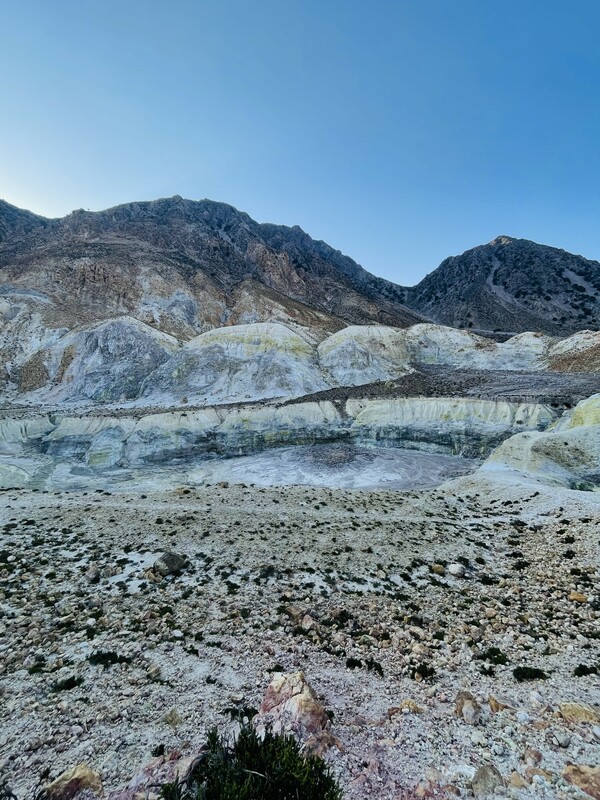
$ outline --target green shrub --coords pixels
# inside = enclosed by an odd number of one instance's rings
[[[185,782],[162,785],[160,795],[163,800],[342,800],[342,791],[323,760],[315,755],[303,753],[300,746],[292,736],[273,735],[269,730],[261,740],[253,727],[248,725],[242,728],[237,738],[231,744],[214,729],[208,734],[207,747],[199,762]]]
[[[524,666],[526,667],[516,667],[513,671],[513,675],[518,682],[522,682],[532,680],[541,680],[546,679],[550,676],[541,669]]]

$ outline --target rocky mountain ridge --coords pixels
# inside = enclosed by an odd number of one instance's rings
[[[404,328],[426,320],[487,333],[516,333],[532,330],[559,336],[585,329],[597,330],[600,326],[600,264],[561,250],[506,236],[448,259],[412,289],[373,276],[348,257],[321,241],[315,241],[300,228],[258,223],[231,206],[207,200],[192,201],[177,197],[148,202],[130,203],[100,212],[76,211],[63,218],[49,220],[0,201],[0,359],[21,364],[72,329],[127,315],[184,342],[212,328],[260,322],[282,323],[297,330],[310,331],[316,341],[349,325],[381,324]]]
[[[489,243],[448,258],[416,286],[407,290],[406,304],[439,323],[455,327],[494,331],[518,331],[533,330],[558,335],[587,328],[597,330],[600,326],[600,263],[557,249],[522,239],[500,236]]]
[[[3,315],[21,339],[38,335],[50,342],[53,332],[126,314],[184,341],[217,326],[265,321],[278,321],[311,329],[321,336],[352,323],[363,324],[373,322],[403,326],[421,321],[421,316],[402,305],[403,290],[369,274],[347,257],[322,242],[314,241],[299,228],[260,224],[228,205],[207,200],[194,202],[177,197],[145,203],[134,203],[101,212],[77,211],[61,219],[45,220],[5,204],[0,207],[0,292],[10,306]]]

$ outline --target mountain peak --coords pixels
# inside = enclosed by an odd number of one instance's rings
[[[483,332],[514,333],[526,331],[537,331],[558,336],[584,329],[598,329],[600,321],[600,264],[569,252],[527,240],[500,235],[488,243],[447,259],[434,271],[408,292],[406,304],[441,324]]]
[[[512,237],[505,235],[499,235],[489,242],[489,245],[496,246],[501,245],[505,245],[510,244],[518,240]]]

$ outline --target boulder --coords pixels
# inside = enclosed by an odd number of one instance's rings
[[[303,671],[288,674],[276,673],[267,689],[255,721],[259,729],[270,727],[274,733],[292,733],[303,741],[312,736],[319,736],[329,727],[329,719],[325,709],[318,699],[314,690],[306,680]]]
[[[595,723],[600,722],[600,711],[589,705],[577,702],[564,702],[559,705],[559,711],[561,715],[566,722],[579,724],[582,723]]]
[[[102,784],[98,775],[86,763],[80,763],[71,769],[66,771],[45,787],[44,792],[45,800],[71,800],[84,791],[91,793],[96,796],[101,796],[103,789]]]
[[[498,769],[492,764],[486,764],[478,769],[475,774],[472,781],[472,788],[476,798],[486,798],[494,794],[496,789],[504,785],[504,781],[502,776]]]
[[[600,766],[589,766],[572,764],[568,764],[562,773],[562,777],[569,783],[575,786],[588,795],[596,800],[600,800]]]
[[[170,551],[165,551],[154,563],[153,568],[154,572],[158,573],[164,577],[173,574],[178,574],[187,566],[187,558],[180,554]]]

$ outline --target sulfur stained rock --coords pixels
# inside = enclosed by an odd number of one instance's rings
[[[588,599],[587,596],[575,590],[572,590],[569,595],[569,600],[574,602],[581,603],[586,603]]]
[[[600,711],[589,705],[576,702],[566,702],[559,704],[559,711],[564,720],[571,723],[596,723],[600,721]]]
[[[596,800],[600,800],[600,767],[596,766],[591,766],[568,764],[561,775],[565,780]]]
[[[86,764],[82,763],[63,773],[51,783],[45,787],[45,796],[46,800],[71,800],[84,790],[91,792],[98,796],[102,794],[102,784],[98,775]]]

